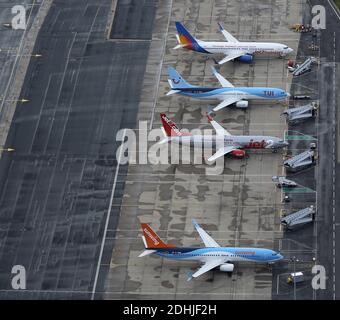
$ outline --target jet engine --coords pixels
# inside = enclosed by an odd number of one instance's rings
[[[226,272],[233,272],[234,268],[234,265],[232,264],[227,263],[225,264],[220,265],[219,269],[221,270],[219,271]]]
[[[233,150],[231,153],[232,156],[238,158],[244,158],[246,154],[247,153],[243,150],[242,150],[236,149],[238,150]]]
[[[243,55],[236,59],[239,61],[242,62],[251,63],[253,59],[253,56],[249,54],[245,54],[247,55]]]
[[[247,108],[249,104],[249,102],[247,101],[241,100],[243,101],[240,101],[236,102],[236,107],[239,108]]]

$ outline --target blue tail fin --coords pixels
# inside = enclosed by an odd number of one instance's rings
[[[172,67],[169,67],[168,70],[168,74],[169,78],[168,81],[172,89],[186,88],[190,88],[194,87],[185,81],[181,75]]]

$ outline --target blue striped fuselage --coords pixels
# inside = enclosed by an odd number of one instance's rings
[[[239,97],[241,99],[255,99],[276,100],[283,99],[287,97],[287,93],[283,90],[278,88],[258,87],[243,87],[221,88],[213,88],[195,87],[190,88],[177,88],[174,90],[178,90],[178,94],[194,98],[213,98],[224,99],[228,97],[235,96]]]
[[[156,250],[155,254],[166,258],[178,260],[192,260],[205,261],[211,258],[220,258],[230,262],[235,261],[245,261],[260,262],[264,263],[273,262],[282,259],[281,255],[272,250],[268,249],[245,247],[236,248],[234,247],[199,248],[175,247],[170,247],[166,248],[153,249],[151,250]]]

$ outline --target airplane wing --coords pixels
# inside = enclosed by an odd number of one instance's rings
[[[218,25],[221,32],[228,42],[232,42],[236,43],[239,42],[239,41],[223,28],[222,24],[218,22]]]
[[[208,161],[214,161],[219,158],[233,151],[239,149],[233,146],[228,146],[226,147],[220,148],[216,153],[209,158],[208,157]]]
[[[212,237],[208,235],[196,221],[197,220],[192,220],[193,223],[195,228],[199,234],[206,247],[220,247],[220,246]]]
[[[214,106],[213,111],[219,111],[219,110],[224,108],[232,104],[241,100],[241,99],[235,96],[231,97],[230,97],[224,100],[219,104],[215,107]]]
[[[220,64],[220,65],[225,63],[229,61],[237,58],[246,54],[248,53],[245,51],[234,51],[230,53],[224,58],[220,61],[217,63]]]
[[[231,134],[223,127],[217,122],[207,113],[207,116],[208,120],[213,127],[217,133],[217,134],[222,135],[230,136]]]
[[[212,65],[211,68],[213,73],[220,83],[222,87],[226,87],[229,88],[234,87],[233,84],[232,84],[219,73],[216,70]]]
[[[207,262],[192,275],[193,278],[196,278],[205,273],[222,264],[226,261],[226,260],[225,256],[224,258],[217,258],[213,260],[211,260]],[[191,278],[187,279],[190,280]]]

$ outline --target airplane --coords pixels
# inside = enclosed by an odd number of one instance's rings
[[[213,108],[213,111],[217,111],[234,104],[239,108],[247,108],[249,104],[247,100],[280,100],[285,99],[291,95],[287,92],[279,88],[263,87],[235,87],[219,73],[218,73],[214,67],[211,67],[213,73],[220,83],[222,87],[204,87],[194,86],[186,82],[182,76],[172,67],[168,67],[168,74],[169,78],[168,80],[171,90],[165,95],[179,94],[181,95],[199,99],[217,99],[223,101]]]
[[[174,49],[184,48],[190,50],[205,54],[224,54],[225,56],[222,60],[216,63],[221,65],[231,60],[237,60],[243,62],[252,62],[254,56],[276,56],[283,57],[293,52],[293,49],[284,44],[279,43],[259,42],[240,42],[233,36],[223,28],[222,24],[218,23],[219,28],[226,40],[223,42],[201,41],[192,36],[180,22],[176,22],[176,28],[178,33],[176,37],[179,44]]]
[[[223,272],[233,272],[234,268],[234,262],[251,262],[272,264],[283,259],[283,256],[279,253],[269,249],[256,248],[250,247],[222,247],[210,236],[204,230],[195,220],[192,220],[194,226],[203,241],[205,248],[195,247],[178,247],[172,244],[165,243],[147,223],[141,223],[141,226],[143,234],[142,238],[144,243],[145,249],[138,257],[143,257],[152,254],[154,254],[165,258],[177,260],[192,260],[201,262],[203,264],[196,272],[189,276],[188,281],[201,275],[215,268],[219,267],[219,270]]]
[[[172,142],[182,145],[193,146],[211,146],[212,149],[218,148],[215,154],[208,158],[208,161],[213,161],[227,154],[229,154],[235,157],[240,158],[245,157],[245,149],[269,149],[276,151],[281,148],[287,147],[289,143],[279,138],[270,136],[240,135],[232,135],[218,123],[208,114],[207,115],[208,120],[215,130],[218,135],[193,135],[189,133],[182,133],[176,124],[167,117],[165,113],[161,113],[160,115],[162,123],[161,129],[165,137],[165,138],[158,143],[162,144]]]

